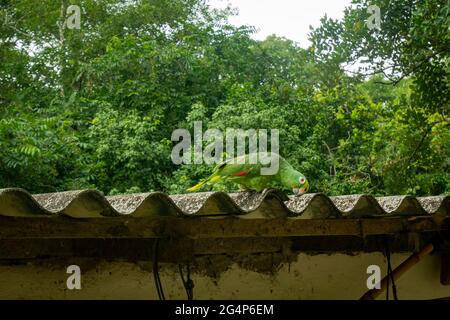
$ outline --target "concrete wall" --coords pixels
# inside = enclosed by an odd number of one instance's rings
[[[386,260],[381,253],[365,253],[353,255],[341,254],[324,255],[312,255],[300,254],[290,263],[282,262],[275,267],[277,271],[268,269],[255,271],[253,266],[239,262],[231,262],[223,257],[205,257],[193,267],[195,272],[191,275],[195,284],[194,299],[358,299],[366,290],[367,266],[375,264],[380,266],[384,275]],[[0,266],[0,299],[157,299],[150,263],[111,262],[72,258],[65,260],[46,260],[13,265],[3,262]],[[430,299],[450,296],[450,286],[442,286],[439,281],[440,273],[440,255],[432,255],[427,257],[406,274],[397,283],[399,299]],[[165,294],[167,299],[185,299],[186,295],[176,265],[161,264],[161,279]],[[81,269],[81,290],[68,290],[66,286],[67,276],[66,269],[69,264],[78,264]],[[394,268],[409,256],[409,253],[392,254],[392,263]],[[270,263],[270,256],[261,264]]]

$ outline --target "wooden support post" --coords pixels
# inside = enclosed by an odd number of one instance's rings
[[[425,246],[418,252],[413,254],[396,268],[392,271],[392,275],[395,282],[398,279],[406,272],[410,269],[420,261],[427,255],[433,251],[434,247],[432,243],[430,243]],[[374,300],[382,293],[387,289],[388,275],[381,280],[380,289],[372,289],[366,292],[359,300]]]

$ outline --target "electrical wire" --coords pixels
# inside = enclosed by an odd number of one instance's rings
[[[153,269],[153,273],[155,284],[157,291],[159,300],[165,300],[165,298],[163,290],[159,273],[158,260],[158,258],[159,238],[156,238],[153,245],[153,257],[152,261]]]
[[[389,290],[390,280],[392,283],[392,289],[394,300],[398,300],[397,291],[394,278],[393,273],[391,262],[391,257],[389,245],[389,241],[386,236],[385,241],[385,252],[387,260],[387,275],[386,296],[386,300],[389,300]]]
[[[191,265],[187,264],[187,278],[185,281],[183,273],[183,268],[181,264],[179,264],[179,270],[182,282],[186,292],[188,300],[193,300],[193,292],[194,284],[190,277],[190,266]]]

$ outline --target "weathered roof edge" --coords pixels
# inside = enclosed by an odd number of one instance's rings
[[[101,192],[94,190],[81,190],[32,195],[25,190],[18,188],[0,189],[0,215],[8,216],[37,217],[35,216],[52,217],[61,215],[72,217],[101,217],[130,215],[134,217],[157,216],[199,216],[222,215],[238,215],[243,218],[280,217],[307,218],[352,218],[386,216],[415,216],[435,214],[450,215],[450,196],[413,197],[407,196],[374,197],[369,195],[356,195],[329,197],[322,193],[308,194],[297,197],[293,196],[289,197],[277,190],[270,190],[264,193],[248,192],[231,193],[219,192],[207,192],[177,195],[170,195],[160,192],[156,192],[105,197]]]

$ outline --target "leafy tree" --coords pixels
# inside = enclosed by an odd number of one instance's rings
[[[51,192],[72,189],[95,188],[109,194],[158,190],[182,194],[188,186],[209,174],[211,165],[174,165],[170,158],[172,146],[171,133],[179,127],[193,131],[193,121],[202,121],[204,128],[276,129],[280,130],[280,153],[309,178],[314,192],[324,192],[330,195],[352,193],[429,195],[450,193],[450,150],[448,70],[448,6],[445,1],[433,0],[375,0],[369,2],[381,7],[381,30],[366,27],[368,0],[354,0],[341,21],[323,18],[321,26],[311,31],[312,47],[305,49],[288,39],[271,36],[261,42],[251,38],[253,28],[232,26],[227,21],[233,9],[214,10],[203,0],[144,0],[127,1],[109,0],[59,1],[3,0],[0,6],[0,187],[22,187],[32,192]],[[81,29],[70,29],[63,22],[68,18],[67,7],[73,4],[81,7]],[[215,190],[236,191],[237,185],[228,183],[215,186]]]

